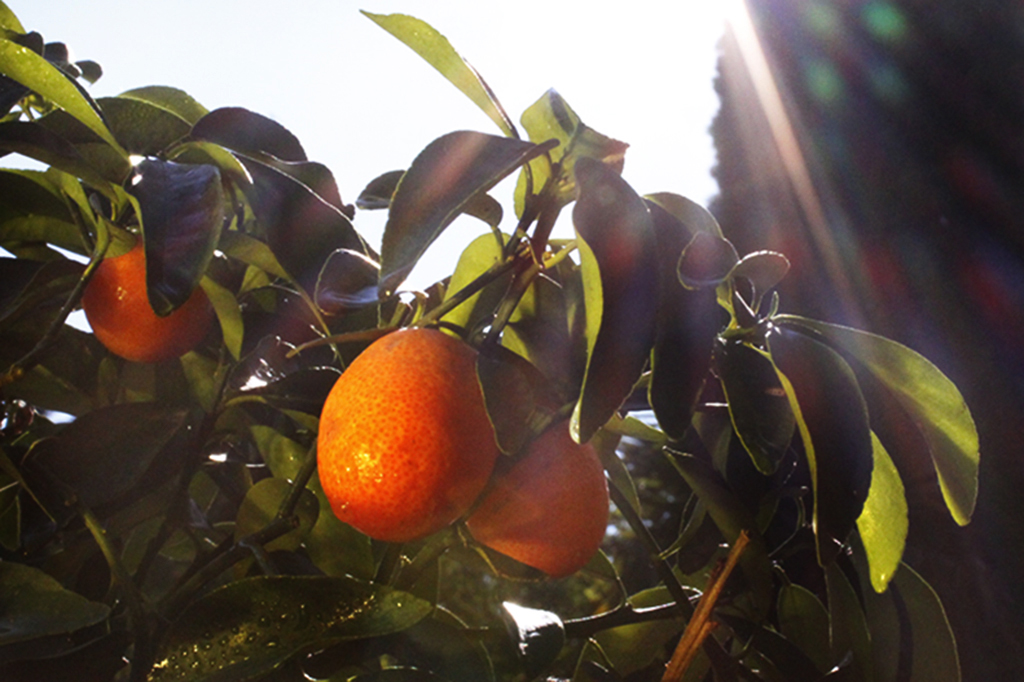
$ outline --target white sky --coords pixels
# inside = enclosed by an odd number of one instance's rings
[[[586,123],[600,132],[630,144],[623,176],[641,193],[670,190],[705,204],[718,190],[710,174],[715,154],[707,131],[718,105],[712,86],[718,42],[728,2],[688,0],[636,0],[626,3],[563,2],[558,0],[517,0],[499,3],[486,0],[176,0],[5,0],[27,28],[70,45],[74,58],[99,61],[106,73],[91,89],[93,96],[109,96],[144,85],[169,85],[185,90],[209,109],[240,105],[275,119],[299,137],[310,159],[326,164],[335,174],[344,202],[353,202],[363,187],[381,172],[404,168],[434,137],[464,128],[501,134],[486,116],[418,56],[357,11],[410,14],[431,23],[482,74],[514,120],[548,88],[555,87]],[[406,286],[424,286],[450,272],[461,247],[487,228],[471,219],[459,219],[434,246]],[[355,227],[378,246],[384,213],[359,212]],[[511,229],[511,186],[506,182],[492,192],[506,207],[506,228]]]

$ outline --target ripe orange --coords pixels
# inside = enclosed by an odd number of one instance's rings
[[[321,413],[318,441],[318,465],[322,487],[337,517],[375,539],[396,542],[412,540],[434,533],[466,513],[488,482],[499,452],[476,376],[476,351],[458,339],[434,329],[406,329],[382,337],[365,349],[342,374],[329,394]]]
[[[99,264],[82,297],[82,306],[95,335],[106,348],[120,357],[137,362],[157,362],[177,357],[193,349],[205,336],[214,321],[213,309],[205,293],[198,286],[188,300],[166,318],[157,316],[150,305],[146,287],[146,268],[143,244],[140,240],[131,250],[122,255],[105,259]]]
[[[524,457],[513,464],[508,471],[496,475],[493,487],[468,519],[467,527],[475,539],[486,546],[555,577],[563,577],[574,573],[587,563],[597,550],[604,536],[609,516],[609,493],[602,465],[591,444],[576,444],[570,436],[567,421],[551,427],[532,443]]]

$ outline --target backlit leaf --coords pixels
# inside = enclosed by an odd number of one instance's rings
[[[716,286],[727,278],[739,260],[735,247],[726,239],[703,232],[697,232],[682,252],[678,265],[678,274],[680,282],[689,289],[698,289]]]
[[[870,490],[862,512],[857,521],[857,527],[868,559],[871,584],[877,593],[884,592],[900,564],[908,531],[908,512],[903,483],[894,464],[877,436],[872,432],[873,455],[874,463]]]
[[[122,92],[118,97],[124,99],[132,99],[151,104],[176,115],[191,125],[195,123],[209,112],[206,108],[185,92],[176,88],[165,86],[146,86]]]
[[[314,297],[316,304],[324,314],[337,315],[379,302],[377,290],[380,268],[379,264],[364,254],[350,249],[338,249],[329,256],[318,277]]]
[[[910,625],[909,637],[913,643],[910,682],[959,682],[961,678],[959,659],[955,638],[941,602],[934,590],[921,576],[906,564],[902,564],[894,577],[893,582],[906,607]]]
[[[196,122],[192,130],[193,139],[214,142],[234,151],[253,156],[267,154],[285,161],[306,161],[307,157],[298,139],[282,125],[267,117],[240,107],[226,107],[213,110]]]
[[[874,334],[850,328],[793,316],[780,316],[776,319],[812,329],[856,358],[887,388],[911,417],[927,443],[946,503],[954,519],[962,526],[969,522],[977,499],[979,452],[978,434],[968,407],[956,386],[928,360],[916,352],[896,342]]]
[[[838,663],[846,659],[851,670],[852,679],[870,682],[873,669],[871,654],[871,641],[865,616],[856,592],[837,563],[834,562],[825,568],[825,575],[828,597],[830,624],[830,639],[833,662]]]
[[[650,215],[644,202],[611,167],[589,158],[582,158],[575,164],[579,196],[573,211],[573,221],[579,240],[586,315],[587,365],[580,396],[573,414],[571,430],[578,442],[585,442],[609,419],[628,397],[645,366],[654,343],[658,284],[657,246]]]
[[[188,135],[191,128],[188,122],[173,112],[141,100],[118,97],[98,98],[97,103],[103,111],[108,126],[115,137],[130,154],[149,156],[158,154]]]
[[[501,263],[503,256],[503,244],[495,234],[489,233],[476,238],[462,251],[446,291],[445,300],[449,299],[497,264]],[[509,273],[471,296],[441,318],[446,322],[468,330],[472,329],[493,315],[498,303],[508,287],[513,273]]]
[[[72,174],[87,181],[95,187],[105,189],[107,181],[81,154],[73,144],[45,127],[33,123],[18,121],[10,121],[0,125],[0,150],[20,154]]]
[[[362,13],[412,49],[468,97],[495,122],[506,136],[518,138],[511,120],[501,106],[493,92],[476,70],[458,54],[447,39],[427,23],[414,17],[400,14],[383,15],[362,11]]]
[[[200,281],[203,290],[207,296],[217,316],[225,346],[231,355],[236,360],[240,357],[244,332],[241,310],[237,300],[232,292],[209,277],[203,277]]]

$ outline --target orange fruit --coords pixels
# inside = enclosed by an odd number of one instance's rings
[[[487,484],[499,452],[476,376],[476,351],[458,339],[434,329],[408,329],[394,332],[373,342],[345,370],[328,395],[321,413],[318,440],[318,465],[321,484],[336,516],[374,539],[395,542],[409,541],[434,533],[465,514]]]
[[[591,444],[577,444],[570,436],[567,421],[551,427],[530,445],[526,454],[506,471],[496,474],[492,487],[468,519],[467,527],[476,540],[486,546],[554,577],[564,577],[582,568],[598,549],[604,536],[609,516],[609,494],[602,464]]]
[[[149,302],[146,286],[146,267],[143,243],[139,240],[132,249],[123,255],[105,259],[99,264],[82,297],[81,303],[94,334],[109,351],[125,359],[138,362],[157,362],[177,357],[191,350],[205,337],[215,318],[213,309],[205,293],[197,287],[186,302],[165,318],[157,316]]]

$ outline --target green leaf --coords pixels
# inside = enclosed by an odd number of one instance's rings
[[[460,256],[447,288],[445,296],[446,301],[461,290],[472,283],[491,268],[502,262],[504,237],[499,237],[492,233],[487,233],[476,238],[465,248]],[[512,271],[474,294],[443,316],[442,320],[467,330],[471,330],[491,317],[510,283],[512,275]]]
[[[97,99],[97,103],[103,111],[107,125],[116,138],[130,154],[149,156],[161,153],[188,135],[191,128],[188,122],[174,113],[145,101],[129,98],[110,97]]]
[[[767,335],[768,350],[791,406],[803,443],[812,481],[814,502],[813,521],[819,562],[826,566],[835,559],[861,513],[870,488],[873,465],[871,433],[867,408],[854,374],[843,358],[828,346],[799,331],[775,325]]]
[[[40,637],[68,633],[101,622],[109,616],[110,610],[106,605],[91,601],[76,593],[65,589],[58,581],[38,569],[12,562],[0,562],[0,645],[7,645]]]
[[[610,418],[628,397],[645,366],[654,343],[658,284],[657,245],[650,215],[645,204],[629,185],[609,166],[589,158],[581,158],[576,165],[579,198],[573,210],[573,220],[579,241],[586,318],[587,364],[580,396],[573,413],[571,430],[578,442],[585,442]]]
[[[860,361],[889,391],[910,416],[927,443],[947,506],[958,524],[965,525],[970,521],[977,499],[979,452],[978,433],[968,407],[956,386],[926,358],[899,343],[874,334],[850,328],[793,316],[777,316],[778,320],[812,329]]]
[[[171,113],[193,125],[209,112],[206,108],[185,92],[176,88],[165,86],[147,86],[128,90],[117,96],[122,99],[130,99],[148,103]]]
[[[307,160],[306,154],[298,138],[282,125],[267,117],[240,107],[224,107],[210,112],[194,123],[192,130],[192,137],[197,140],[214,142],[234,151],[247,155],[257,157],[263,154],[268,154],[277,159],[296,162]]]
[[[0,170],[0,246],[11,251],[24,243],[42,242],[80,253],[85,251],[82,236],[71,215],[67,203],[53,177],[58,171],[45,172],[12,170]]]
[[[651,356],[651,378],[648,390],[648,399],[662,429],[673,438],[681,439],[690,425],[693,412],[709,372],[715,336],[725,325],[724,312],[718,305],[713,291],[692,291],[680,286],[676,273],[678,258],[691,237],[687,229],[678,219],[653,202],[647,201],[657,241],[659,269],[659,292],[655,342]]]
[[[871,652],[871,641],[865,616],[856,592],[837,563],[834,562],[825,568],[825,575],[828,597],[830,624],[830,639],[833,662],[838,663],[850,656],[849,663],[853,679],[872,682],[873,664]]]
[[[780,629],[783,636],[795,645],[809,658],[813,661],[819,672],[823,673],[828,671],[832,664],[829,639],[829,614],[816,595],[809,590],[799,585],[790,583],[780,588],[777,601],[777,611]]]
[[[42,126],[33,123],[18,121],[10,121],[0,125],[0,150],[20,154],[67,172],[88,182],[95,187],[105,189],[107,181],[81,154],[77,148],[64,138]]]
[[[291,277],[278,260],[273,252],[267,244],[245,233],[236,231],[223,231],[221,236],[218,248],[227,255],[249,265],[254,266],[275,277],[291,281]]]
[[[382,294],[394,292],[412,269],[425,250],[460,213],[475,196],[488,190],[515,169],[546,150],[545,146],[469,131],[457,131],[443,136],[430,143],[416,158],[399,183],[393,198],[382,241],[380,290]]]
[[[25,29],[11,9],[4,3],[0,1],[0,28],[22,34],[26,33]]]
[[[118,143],[95,109],[71,81],[58,68],[30,49],[4,39],[0,39],[0,73],[23,85],[58,106],[86,126],[96,134],[121,156],[127,159],[127,153]]]
[[[789,448],[796,426],[796,421],[785,392],[770,360],[760,351],[740,341],[719,338],[715,345],[715,368],[725,394],[731,420],[736,433],[758,470],[765,475],[773,474]]]
[[[874,463],[870,490],[862,512],[857,521],[857,526],[866,554],[870,569],[870,582],[877,593],[884,592],[900,564],[908,531],[908,510],[902,481],[894,464],[877,436],[872,431],[873,457]]]
[[[220,174],[216,166],[182,164],[147,158],[137,165],[130,190],[140,206],[146,264],[146,280],[150,303],[157,315],[168,315],[188,299],[204,274],[218,242],[224,217],[224,202]]]
[[[518,138],[514,125],[490,88],[476,70],[458,54],[446,38],[427,23],[414,17],[400,14],[383,15],[362,11],[362,13],[412,49],[468,97],[495,122],[506,136]]]
[[[432,605],[409,594],[349,578],[268,576],[239,580],[215,590],[188,607],[171,626],[149,677],[150,681],[185,680],[192,682],[226,682],[251,678],[268,673],[297,654],[322,648],[342,641],[377,637],[402,631],[418,623],[432,611]]]
[[[213,307],[219,322],[225,346],[234,359],[238,360],[241,353],[244,331],[241,309],[237,300],[232,292],[209,277],[203,277],[199,282]]]
[[[130,491],[158,459],[160,454],[182,430],[187,415],[185,410],[169,408],[157,403],[127,403],[97,409],[83,415],[70,424],[56,437],[37,442],[26,457],[33,471],[40,471],[70,487],[86,506],[95,507],[116,500]]]
[[[483,393],[488,416],[495,431],[495,437],[501,451],[506,454],[515,454],[549,423],[559,407],[557,397],[552,394],[546,378],[527,360],[502,346],[486,344],[482,347],[477,357],[476,366],[477,377]]]
[[[643,669],[655,661],[666,661],[671,654],[666,647],[675,640],[686,625],[686,619],[680,616],[675,618],[632,624],[609,629],[598,633],[595,638],[608,660],[619,674],[626,676]],[[675,600],[663,585],[638,592],[629,597],[629,604],[636,609],[651,608],[671,603]]]
[[[906,607],[910,625],[910,638],[912,642],[912,656],[910,682],[960,682],[961,674],[956,640],[939,597],[928,583],[908,565],[902,563],[892,581]]]
[[[235,521],[235,531],[234,536],[236,541],[249,534],[257,532],[274,520],[283,501],[291,491],[292,485],[284,479],[274,477],[261,480],[250,488],[239,506]],[[264,546],[267,551],[293,551],[297,549],[314,526],[319,514],[319,503],[315,495],[310,490],[303,490],[295,510],[299,523],[295,529]]]

